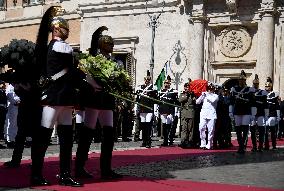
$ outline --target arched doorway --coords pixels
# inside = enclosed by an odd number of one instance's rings
[[[238,85],[239,82],[238,79],[234,78],[233,79],[229,79],[224,82],[222,86],[225,87],[225,88],[230,90],[232,86],[233,87],[235,86]]]

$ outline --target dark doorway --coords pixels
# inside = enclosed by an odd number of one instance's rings
[[[113,53],[113,57],[114,56],[116,60],[121,61],[123,63],[124,69],[126,69],[127,63],[127,53]]]
[[[238,85],[239,82],[238,79],[230,79],[226,80],[223,84],[223,88],[224,86],[225,88],[230,90],[231,88],[237,85]]]

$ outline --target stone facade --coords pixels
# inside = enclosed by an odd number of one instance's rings
[[[36,31],[43,12],[52,4],[60,4],[67,10],[66,19],[71,20],[71,34],[69,42],[83,51],[89,48],[92,34],[98,27],[105,25],[110,29],[106,32],[115,38],[115,54],[122,58],[131,74],[136,85],[142,83],[145,75],[150,66],[152,31],[148,25],[150,20],[162,10],[155,33],[154,50],[154,80],[165,65],[168,74],[172,77],[175,87],[181,90],[188,78],[195,79],[201,78],[221,84],[239,76],[241,69],[244,69],[248,77],[248,85],[252,84],[254,74],[258,74],[260,78],[260,85],[263,89],[266,77],[271,76],[274,82],[274,89],[284,96],[284,76],[280,74],[284,73],[284,0],[185,0],[181,1],[173,0],[165,0],[164,4],[155,0],[147,3],[147,11],[145,7],[145,0],[86,0],[82,1],[76,0],[46,0],[44,4],[38,4],[22,6],[22,1],[18,0],[16,7],[8,0],[6,10],[0,11],[0,46],[6,44],[13,38],[26,38],[32,40],[36,39]]]

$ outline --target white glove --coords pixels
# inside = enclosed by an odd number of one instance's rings
[[[234,119],[234,116],[232,112],[229,112],[229,117],[232,119]]]
[[[159,105],[158,104],[154,104],[154,116],[159,117]]]

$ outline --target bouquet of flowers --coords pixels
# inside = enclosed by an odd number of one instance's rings
[[[1,67],[7,65],[11,68],[15,69],[16,70],[20,68],[27,67],[31,66],[35,64],[35,58],[34,54],[35,48],[35,43],[32,42],[24,39],[18,40],[19,39],[14,39],[8,44],[1,48],[1,61],[2,59]]]
[[[82,53],[78,55],[78,58],[79,62],[78,66],[82,71],[93,78],[104,90],[105,91],[118,95],[128,95],[133,92],[132,91],[131,83],[131,79],[127,72],[123,68],[119,67],[117,63],[115,61],[107,59],[107,58],[100,54],[94,57],[89,54],[83,53]]]

